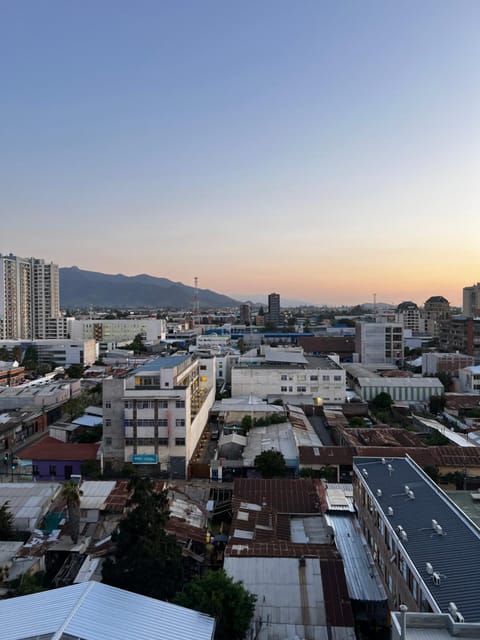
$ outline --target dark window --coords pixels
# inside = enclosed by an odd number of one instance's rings
[[[175,445],[178,446],[184,446],[185,444],[185,438],[176,438],[175,441]]]
[[[50,465],[49,468],[49,472],[50,476],[56,476],[56,465]]]
[[[71,477],[73,472],[73,468],[72,465],[65,465],[64,468],[64,473],[65,479],[69,480]]]
[[[168,438],[159,438],[158,441],[158,445],[161,446],[168,446]]]
[[[183,400],[177,400],[176,403],[176,408],[184,408],[185,406],[185,401]]]
[[[38,476],[39,474],[39,469],[38,465],[32,465],[32,475],[34,476]]]

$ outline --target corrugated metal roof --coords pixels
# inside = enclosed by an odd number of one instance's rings
[[[387,596],[371,556],[367,550],[367,544],[358,521],[354,518],[344,515],[334,515],[330,514],[325,516],[326,521],[333,527],[335,534],[335,543],[343,558],[346,579],[350,597],[355,600],[366,601],[385,601]]]
[[[378,510],[383,513],[382,518],[389,522],[394,531],[398,531],[399,524],[406,532],[408,540],[401,542],[395,534],[397,546],[403,548],[415,566],[425,585],[422,589],[428,589],[441,612],[448,613],[448,604],[453,601],[467,622],[480,622],[480,602],[478,596],[478,588],[480,572],[480,531],[427,475],[408,458],[390,458],[383,464],[381,458],[355,457],[354,462],[355,472],[364,484],[368,486]],[[431,563],[435,571],[444,576],[439,585],[434,585],[431,577],[426,570],[426,563]],[[433,528],[432,520],[436,520],[443,530],[439,533]],[[392,507],[393,515],[387,517],[388,507]],[[406,488],[413,492],[413,497],[408,496]],[[382,492],[381,496],[376,495],[378,490]]]
[[[104,509],[108,498],[110,494],[116,486],[116,481],[84,481],[81,485],[81,490],[80,507],[83,509]]]
[[[0,506],[8,501],[8,507],[14,518],[15,527],[22,529],[33,529],[38,523],[40,517],[44,515],[52,501],[61,489],[60,483],[0,483]]]
[[[177,640],[212,640],[214,630],[214,619],[204,614],[182,607],[136,594],[96,582],[87,582],[70,586],[16,598],[0,601],[1,636],[13,640],[41,636],[50,639],[69,635],[87,640]]]
[[[284,640],[293,640],[297,638],[308,638],[314,640],[327,640],[330,636],[340,640],[354,640],[353,619],[347,594],[346,607],[350,609],[350,614],[343,619],[337,619],[333,625],[326,603],[343,599],[338,593],[325,593],[322,577],[323,567],[319,558],[306,558],[301,562],[295,558],[244,558],[226,557],[224,565],[225,571],[236,581],[241,580],[246,588],[257,596],[254,620],[259,625],[257,640],[266,640],[270,638],[280,638]]]

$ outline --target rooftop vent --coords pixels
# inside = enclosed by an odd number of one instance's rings
[[[441,584],[441,577],[440,573],[436,572],[433,572],[432,576],[434,585],[438,586],[439,585]]]
[[[366,469],[362,469],[362,472],[365,478],[368,478],[368,473]]]
[[[383,456],[381,459],[381,463],[384,465],[386,464],[386,460]]]
[[[394,515],[394,511],[392,507],[390,505],[387,510],[387,512],[388,516],[392,516]]]
[[[387,467],[387,469],[389,473],[390,476],[391,474],[394,470],[393,466],[390,464],[388,464]]]
[[[410,487],[408,485],[404,485],[404,490],[405,494],[409,495],[408,494],[410,490]]]
[[[434,571],[433,570],[433,565],[429,562],[427,562],[426,565],[426,570],[427,574],[432,575],[433,575]]]
[[[381,498],[382,496],[382,491],[381,489],[377,489],[376,494],[378,498]]]
[[[414,500],[415,499],[415,495],[413,491],[411,490],[409,490],[407,495],[410,500]]]
[[[464,618],[463,616],[458,609],[455,603],[454,602],[450,602],[448,606],[448,608],[449,612],[455,621],[458,622],[462,623],[464,622]]]

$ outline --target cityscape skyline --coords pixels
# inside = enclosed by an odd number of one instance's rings
[[[430,295],[442,295],[459,307],[463,287],[478,281],[480,133],[480,85],[478,78],[480,4],[468,0],[393,4],[370,0],[364,3],[273,2],[234,4],[214,2],[172,4],[143,1],[134,6],[127,3],[13,4],[3,7],[0,66],[4,99],[0,106],[3,155],[0,159],[1,216],[9,224],[2,246],[20,255],[42,255],[58,264],[108,273],[149,274],[191,284],[197,276],[201,287],[231,295],[280,292],[282,297],[333,305],[362,303],[373,299],[394,303],[410,299],[421,305]]]

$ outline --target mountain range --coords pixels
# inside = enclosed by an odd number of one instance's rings
[[[105,308],[159,308],[192,309],[194,305],[195,295],[195,288],[178,282],[174,282],[166,278],[160,278],[144,274],[133,276],[126,276],[121,274],[113,275],[83,270],[74,266],[59,268],[60,292],[60,305],[62,309],[71,308],[85,308],[91,306]],[[198,289],[199,309],[232,307],[238,306],[239,302],[229,297],[207,289]]]

